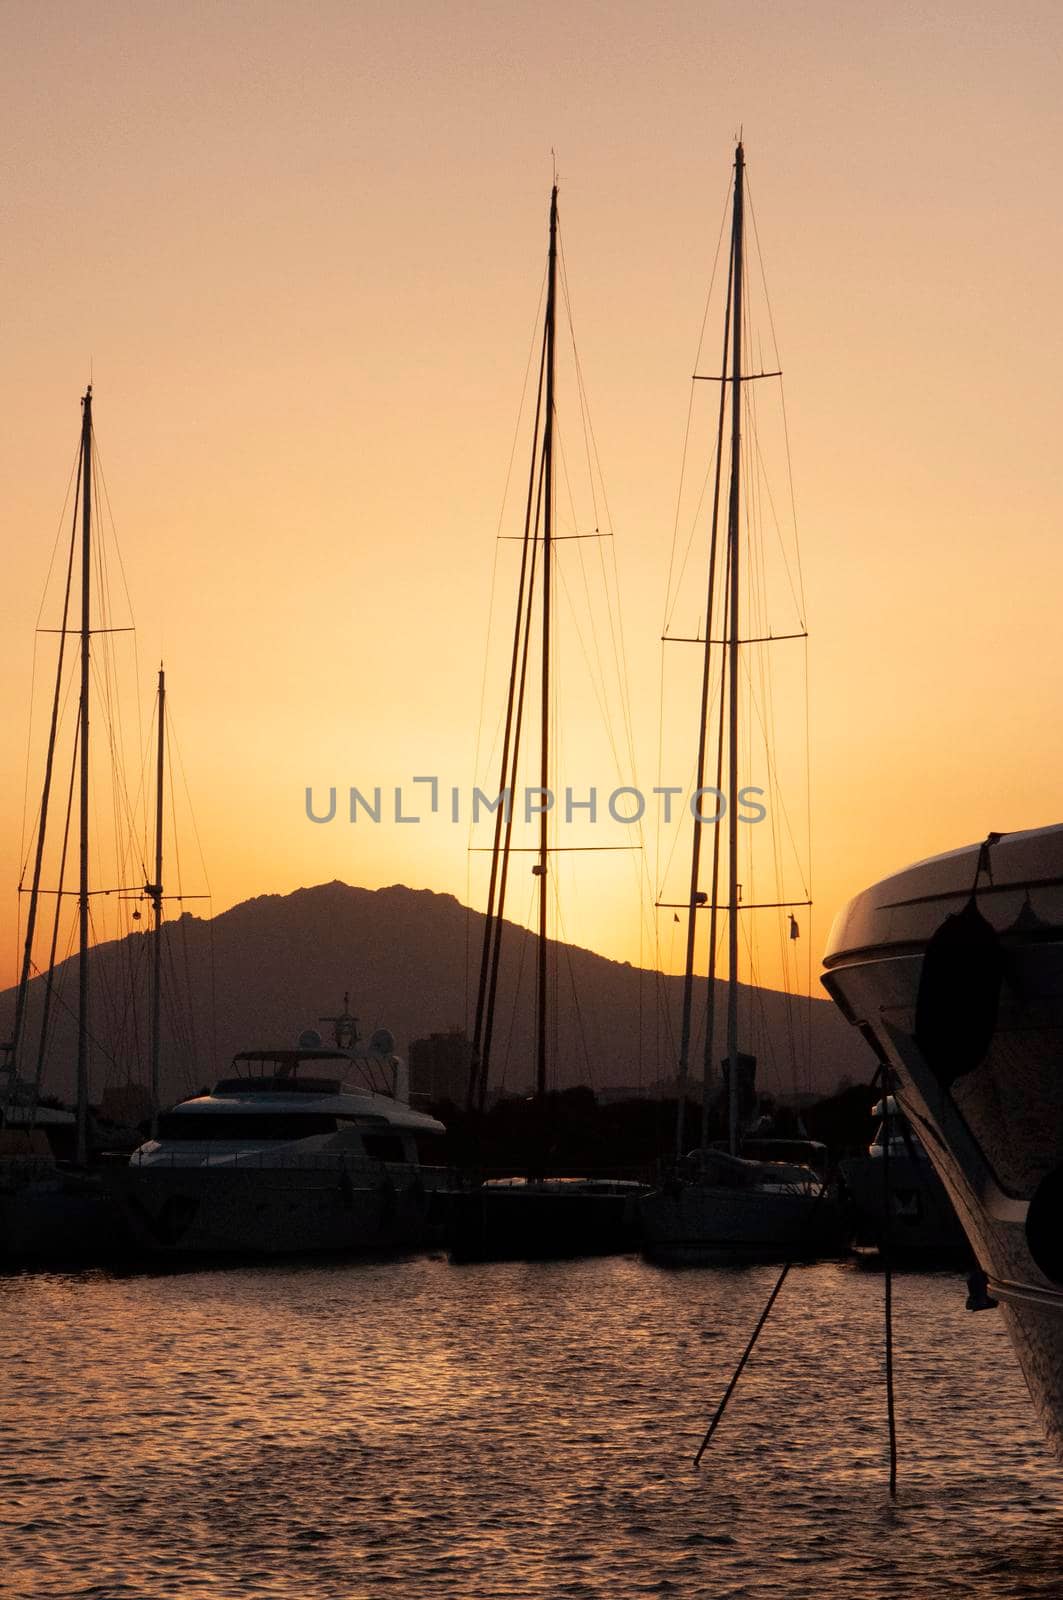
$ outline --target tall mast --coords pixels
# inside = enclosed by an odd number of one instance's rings
[[[701,1148],[707,1147],[713,1068],[716,1004],[716,972],[720,866],[720,829],[718,824],[714,830],[710,900],[710,919],[706,995],[706,1012],[703,1060],[701,1115]],[[725,710],[725,683],[721,681],[715,786],[719,790],[722,786],[724,751],[723,726]]]
[[[474,1040],[474,1054],[479,1050],[477,1109],[482,1114],[485,1109],[491,1046],[500,970],[504,924],[503,916],[508,881],[514,810],[513,797],[515,793],[524,718],[528,660],[531,639],[536,569],[536,544],[542,489],[542,474],[540,469],[536,502],[534,533],[530,542],[526,530],[525,543],[530,549],[526,615],[517,617],[523,628],[518,678],[511,680],[511,697],[515,689],[515,717],[509,775],[502,783],[500,793],[510,789],[509,807],[500,807],[499,816],[505,811],[492,942],[490,949],[490,974],[486,989],[482,1028],[477,1030],[478,1046]]]
[[[557,186],[555,182],[551,195],[549,235],[549,255],[545,337],[546,345],[546,377],[543,446],[544,495],[543,499],[542,648],[540,801],[541,805],[538,873],[539,877],[539,925],[538,948],[536,1098],[541,1105],[545,1097],[547,1076],[547,1004],[548,816],[546,799],[549,786],[550,636],[552,571],[552,531],[554,488],[553,457],[557,248]]]
[[[80,506],[80,481],[76,487],[74,514],[70,540],[53,699],[48,740],[44,780],[40,807],[32,882],[31,886],[22,961],[18,986],[11,1049],[11,1092],[13,1092],[20,1057],[39,901],[62,692],[74,565],[77,542],[77,519]]]
[[[544,333],[539,376],[523,534],[522,552],[498,793],[510,792],[510,805],[500,804],[496,813],[487,905],[484,926],[466,1109],[483,1111],[490,1064],[490,1053],[513,820],[513,802],[521,736],[535,574],[535,545],[542,488],[539,444],[546,356],[546,338]]]
[[[163,809],[165,747],[165,673],[161,664],[158,676],[158,719],[154,881],[145,887],[152,901],[154,938],[153,945],[152,1010],[151,1027],[151,1080],[150,1084],[152,1127],[152,1138],[157,1136],[160,1089],[161,1024],[161,935],[162,903]]]
[[[682,1003],[676,1122],[676,1160],[683,1156],[686,1100],[690,1053],[697,911],[703,900],[698,890],[703,825],[697,815],[694,820],[691,852],[686,949]],[[726,412],[726,383],[721,381],[705,621],[696,777],[696,788],[699,792],[704,784],[709,706],[712,627],[715,605],[723,436]],[[714,827],[715,842],[710,944],[709,1015],[706,1050],[711,1053],[712,973],[715,951],[716,904],[719,824]],[[733,252],[730,263],[724,323],[724,339],[721,370],[726,375],[729,347],[734,261]],[[715,787],[720,788],[719,754]]]
[[[81,643],[79,764],[80,786],[79,965],[76,1155],[78,1165],[84,1165],[87,1158],[87,1120],[89,1077],[89,1002],[88,979],[89,919],[89,714],[92,473],[92,389],[90,384],[83,399],[81,454],[82,488],[82,528]]]
[[[733,267],[732,410],[731,467],[728,528],[729,587],[728,616],[729,774],[728,794],[729,922],[728,991],[727,1022],[729,1145],[732,1154],[737,1153],[739,1092],[738,1075],[738,813],[737,809],[739,756],[738,739],[739,639],[740,472],[742,355],[744,166],[742,143],[736,147],[732,242]]]

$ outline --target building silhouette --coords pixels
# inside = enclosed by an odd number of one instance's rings
[[[449,1101],[457,1105],[464,1105],[467,1096],[473,1051],[472,1044],[461,1027],[456,1025],[443,1032],[434,1032],[427,1037],[411,1042],[409,1050],[410,1084],[411,1098],[432,1102]]]

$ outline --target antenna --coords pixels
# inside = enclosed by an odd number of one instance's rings
[[[335,1046],[339,1049],[350,1050],[359,1042],[358,1021],[349,1011],[349,990],[345,990],[343,1000],[343,1011],[337,1015],[318,1017],[319,1021],[332,1022]]]

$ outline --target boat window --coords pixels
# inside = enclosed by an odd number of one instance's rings
[[[244,1094],[250,1092],[275,1092],[287,1095],[302,1094],[318,1096],[340,1094],[340,1080],[315,1077],[305,1077],[274,1075],[223,1078],[215,1085],[213,1093],[221,1095]]]
[[[367,1155],[374,1160],[389,1162],[404,1162],[406,1158],[402,1137],[397,1134],[384,1134],[364,1133],[363,1144]]]
[[[162,1115],[159,1120],[159,1140],[164,1141],[230,1141],[251,1140],[259,1142],[302,1139],[311,1136],[335,1133],[337,1125],[336,1117],[319,1113],[171,1113]]]

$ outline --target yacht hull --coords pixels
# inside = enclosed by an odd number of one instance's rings
[[[643,1254],[654,1260],[675,1265],[806,1258],[838,1253],[844,1248],[844,1230],[840,1211],[834,1196],[693,1183],[678,1183],[647,1194],[639,1206]]]
[[[888,1194],[885,1190],[882,1157],[863,1156],[840,1162],[841,1178],[852,1209],[851,1240],[854,1249],[879,1251],[887,1240],[891,1256],[913,1260],[944,1260],[966,1254],[966,1241],[941,1180],[926,1157],[912,1158],[909,1154],[892,1152],[889,1159]]]
[[[447,1180],[445,1168],[422,1164],[416,1141],[441,1137],[444,1125],[377,1086],[380,1073],[387,1073],[398,1087],[404,1065],[390,1053],[391,1036],[383,1029],[364,1053],[340,1041],[340,1023],[355,1023],[346,1013],[338,1022],[335,1048],[323,1047],[316,1032],[303,1036],[296,1047],[249,1050],[234,1056],[233,1075],[159,1116],[157,1133],[111,1176],[129,1230],[140,1250],[163,1255],[270,1256],[405,1249],[432,1242],[436,1231],[434,1192]],[[356,1070],[360,1081],[351,1084],[329,1074]]]
[[[832,933],[824,984],[849,1020],[859,1027],[895,1075],[897,1100],[921,1139],[1004,1316],[1034,1404],[1055,1450],[1063,1458],[1063,827],[1011,835],[920,864],[868,890],[841,913]],[[960,912],[974,929],[967,958],[959,935],[945,961],[931,942],[949,918],[952,933],[962,928]]]
[[[453,1192],[446,1197],[446,1233],[448,1249],[453,1260],[526,1259],[549,1259],[624,1253],[636,1249],[635,1198],[639,1186],[559,1180],[540,1183],[492,1184]]]
[[[179,1167],[123,1170],[116,1175],[125,1221],[137,1246],[151,1254],[271,1256],[316,1253],[374,1252],[427,1246],[442,1238],[435,1193],[422,1176],[363,1176],[338,1169]]]
[[[54,1172],[19,1182],[5,1182],[0,1187],[0,1263],[32,1266],[80,1264],[121,1258],[126,1252],[128,1243],[120,1207],[97,1175],[87,1176]]]

